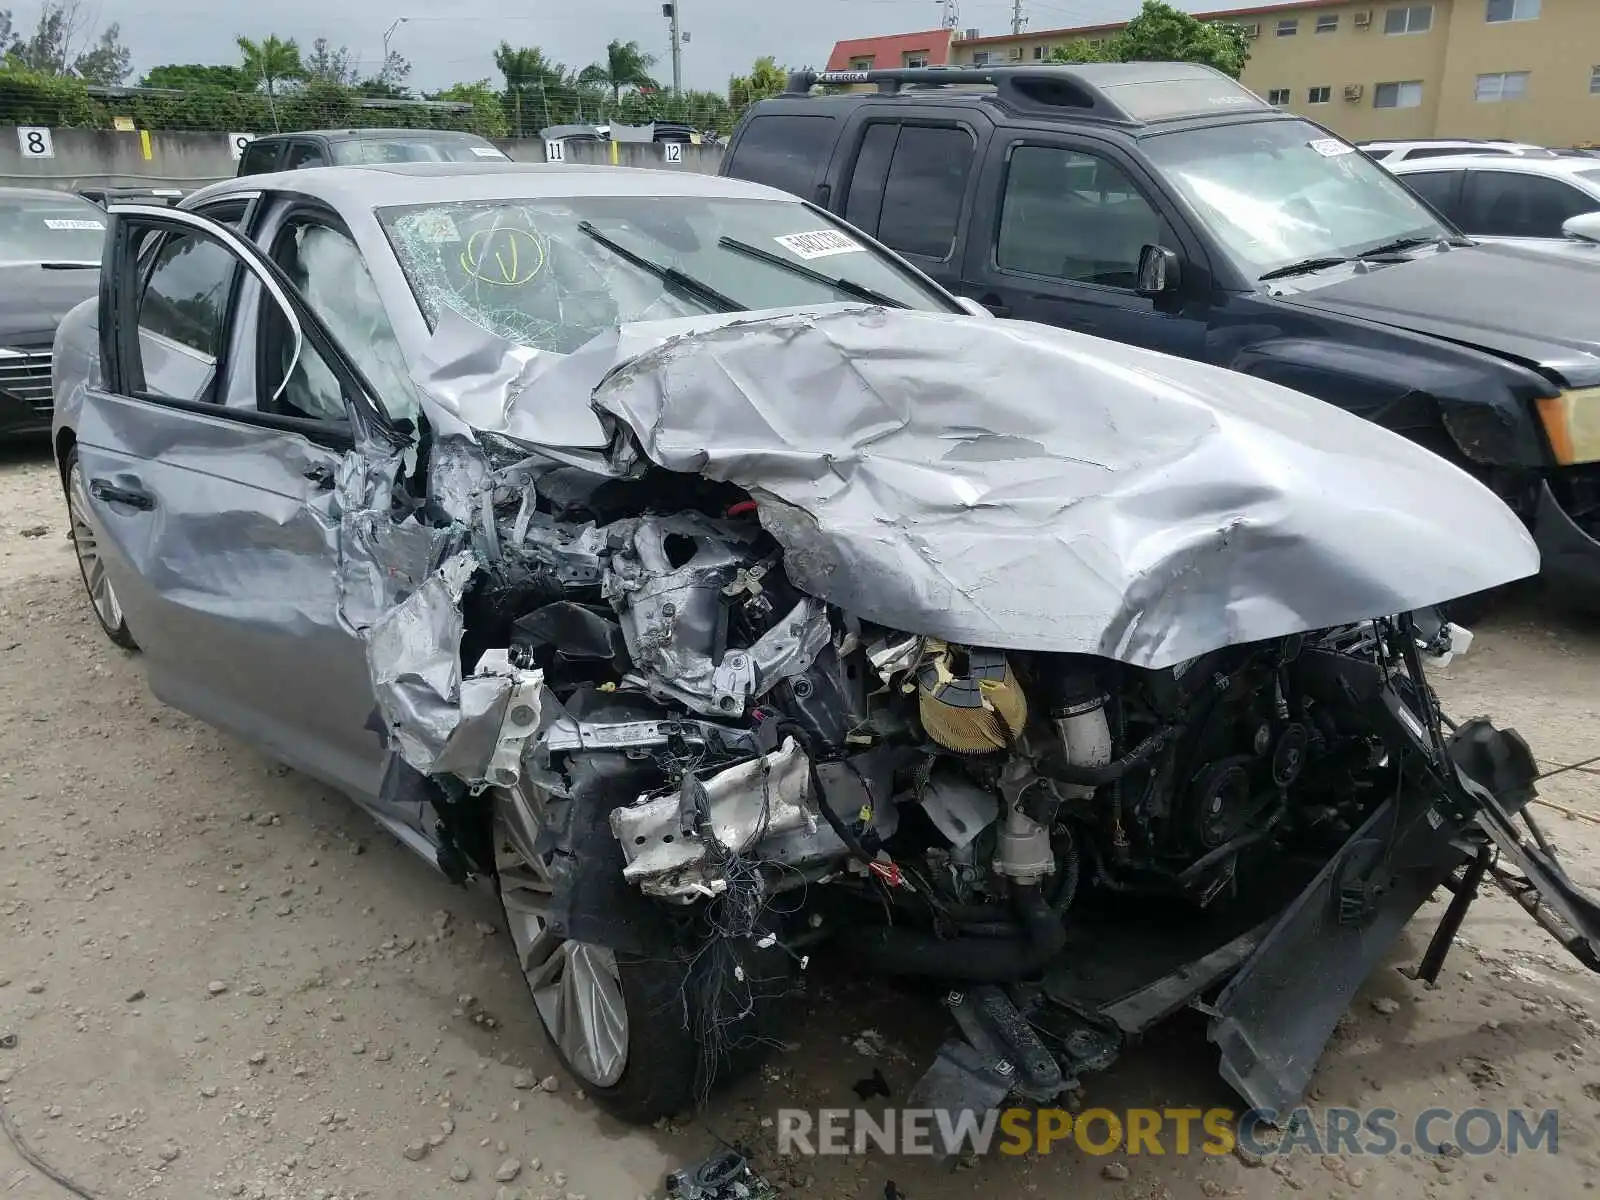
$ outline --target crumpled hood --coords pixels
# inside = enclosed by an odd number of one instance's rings
[[[541,445],[570,462],[570,449],[539,428],[570,429],[570,411],[581,394],[610,434],[610,452],[595,465],[622,474],[653,464],[738,484],[757,498],[762,523],[785,548],[785,571],[797,586],[864,619],[965,644],[1099,655],[1147,667],[1171,666],[1208,650],[1420,608],[1537,573],[1539,556],[1523,525],[1495,495],[1457,468],[1395,435],[1305,395],[1232,372],[1039,325],[842,305],[819,311],[695,322],[695,332],[650,337],[649,325],[596,338],[592,361],[607,373],[582,383],[573,372],[543,371],[505,403],[461,403],[481,386],[495,340],[442,329],[416,379],[430,399],[454,413],[501,414],[478,427]]]
[[[1297,306],[1342,313],[1459,342],[1534,365],[1556,370],[1571,384],[1586,386],[1600,378],[1600,257],[1555,246],[1544,249],[1509,243],[1483,243],[1441,252],[1424,252],[1410,261],[1383,266],[1318,287],[1310,280],[1304,290],[1287,289],[1281,300]]]

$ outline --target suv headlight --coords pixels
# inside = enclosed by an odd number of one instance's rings
[[[1555,397],[1542,397],[1537,400],[1538,409],[1556,461],[1563,466],[1600,461],[1600,386],[1566,391]]]

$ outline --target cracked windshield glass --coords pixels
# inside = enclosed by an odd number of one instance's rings
[[[434,327],[443,308],[453,309],[500,337],[538,349],[567,354],[616,324],[657,320],[719,312],[862,301],[930,311],[956,311],[945,297],[838,223],[795,202],[701,197],[612,197],[457,202],[390,208],[379,213],[425,318]]]

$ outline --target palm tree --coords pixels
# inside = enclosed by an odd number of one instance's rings
[[[259,42],[240,36],[235,40],[243,56],[243,70],[250,80],[264,84],[269,98],[276,96],[276,86],[279,82],[304,78],[306,74],[297,42],[293,39],[283,40],[273,34]]]
[[[749,75],[731,77],[729,83],[729,101],[734,108],[741,111],[756,101],[780,94],[787,85],[787,70],[777,65],[774,57],[767,56],[756,59]]]
[[[583,70],[577,78],[580,84],[597,84],[610,89],[614,105],[620,102],[621,91],[626,87],[655,88],[657,84],[649,74],[649,69],[656,61],[654,57],[645,53],[636,41],[623,42],[615,39],[608,44],[606,62],[593,64]]]
[[[566,65],[549,60],[540,47],[515,48],[503,41],[494,52],[495,64],[504,77],[513,105],[516,136],[522,136],[522,103],[524,92],[529,93],[530,101],[536,97],[542,105],[546,125],[553,124],[549,92],[554,89],[559,102],[573,90],[570,74]]]

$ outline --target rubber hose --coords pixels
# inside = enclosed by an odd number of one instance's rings
[[[1064,948],[1067,939],[1066,928],[1047,903],[1037,885],[1015,887],[1012,897],[1022,933],[1018,936],[998,938],[972,936],[942,939],[924,932],[897,927],[865,926],[843,931],[837,940],[843,949],[880,974],[935,977],[979,983],[1015,982],[1032,976]]]
[[[1125,755],[1101,766],[1084,766],[1068,762],[1062,754],[1043,755],[1036,763],[1040,773],[1058,782],[1080,786],[1099,787],[1119,780],[1130,770],[1146,760],[1168,743],[1178,731],[1178,727],[1167,727],[1152,733]]]

